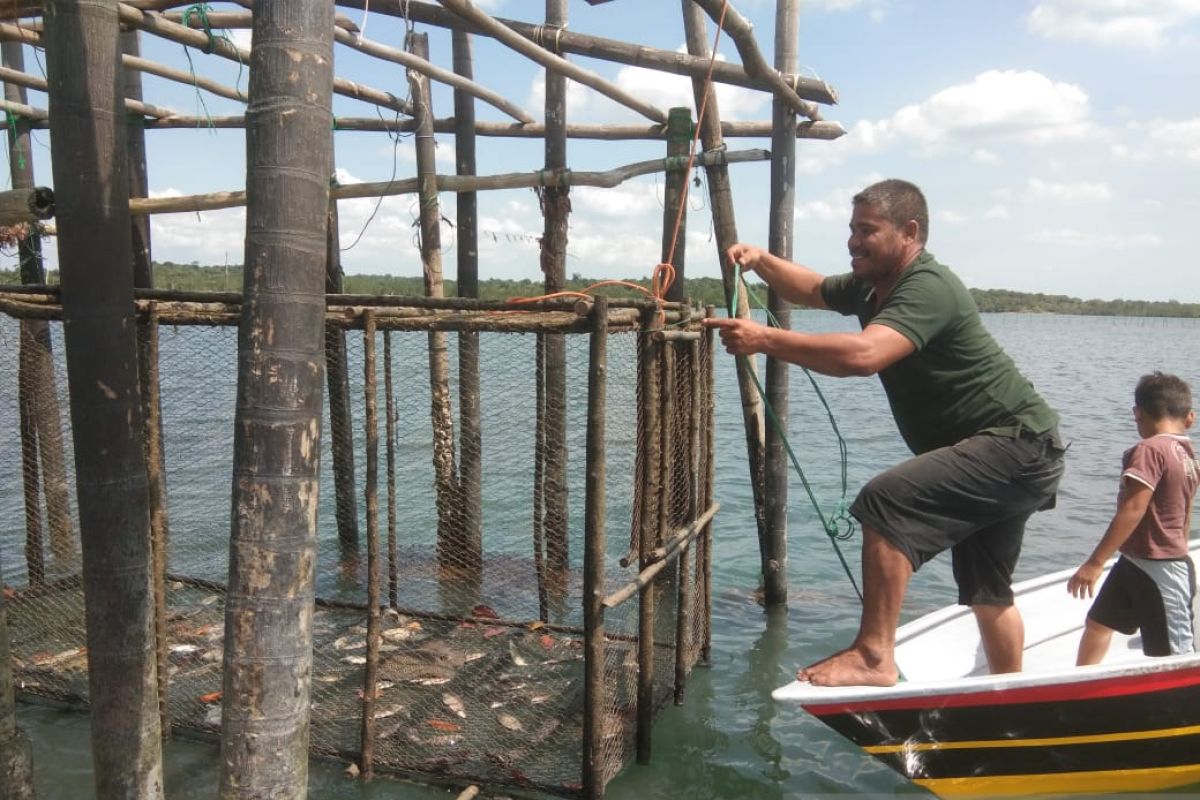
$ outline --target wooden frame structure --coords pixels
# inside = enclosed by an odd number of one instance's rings
[[[448,68],[432,63],[416,32],[401,50],[369,39],[347,14],[312,0],[238,0],[218,10],[170,0],[48,0],[45,4],[17,1],[0,9],[6,112],[15,189],[34,187],[20,154],[32,129],[50,128],[56,184],[67,185],[81,171],[90,176],[57,205],[63,318],[88,334],[67,341],[78,468],[92,476],[98,453],[118,453],[130,494],[102,491],[103,482],[79,489],[85,584],[91,594],[111,598],[135,624],[113,627],[113,615],[98,617],[90,647],[101,665],[94,687],[111,686],[112,711],[93,717],[98,792],[155,798],[157,749],[148,745],[170,722],[133,698],[156,680],[154,660],[125,663],[129,651],[153,655],[155,634],[145,610],[149,582],[122,576],[150,574],[161,556],[139,544],[165,538],[164,489],[149,478],[162,451],[137,452],[86,422],[88,413],[116,414],[152,441],[157,425],[148,325],[136,339],[123,337],[137,313],[132,290],[152,291],[148,215],[248,205],[246,282],[242,297],[244,419],[239,418],[237,505],[257,521],[243,540],[235,532],[231,554],[246,558],[240,580],[247,591],[266,582],[311,608],[311,565],[301,551],[287,572],[263,573],[249,548],[273,552],[287,529],[309,526],[304,509],[257,508],[264,466],[309,475],[316,462],[304,445],[319,405],[322,369],[328,372],[331,399],[345,382],[343,325],[329,319],[318,296],[339,286],[337,200],[411,193],[420,198],[422,261],[428,297],[442,295],[437,192],[454,191],[468,244],[477,238],[476,192],[517,187],[537,188],[545,217],[541,259],[547,293],[564,285],[572,186],[614,186],[637,175],[664,171],[676,182],[664,216],[663,261],[684,273],[668,227],[682,228],[687,202],[677,180],[693,165],[678,147],[681,123],[568,56],[645,67],[692,79],[701,151],[693,164],[706,169],[718,254],[737,240],[728,170],[731,163],[772,161],[771,249],[790,256],[795,140],[831,140],[845,134],[840,125],[824,120],[818,106],[837,102],[831,86],[796,73],[797,0],[777,0],[774,68],[766,63],[751,26],[729,0],[682,0],[686,55],[567,30],[567,0],[546,0],[542,23],[493,18],[467,0],[337,0],[338,7],[453,31],[454,63]],[[306,736],[304,722],[269,734],[287,756],[270,765],[243,747],[237,736],[258,737],[257,718],[295,717],[307,699],[307,685],[286,708],[269,689],[290,674],[304,676],[312,641],[300,612],[295,628],[253,628],[265,607],[251,603],[228,618],[246,622],[242,644],[227,651],[226,717],[229,741],[221,796],[231,796],[257,781],[305,785],[299,743]],[[198,126],[247,129],[247,188],[187,197],[148,199],[144,131]],[[769,430],[746,361],[738,371],[768,603],[786,600],[786,478],[778,432]],[[537,464],[544,493],[537,516],[538,556],[561,568],[565,544],[561,454],[554,450],[563,433],[561,333],[541,333],[539,368],[544,370],[545,461]],[[320,177],[333,174],[329,125],[335,131],[416,132],[418,164],[413,178],[339,186]],[[545,123],[473,77],[471,37],[487,37],[546,69]],[[571,138],[666,141],[666,157],[594,173],[570,170],[564,144]],[[137,37],[154,36],[251,69],[248,91],[141,57]],[[249,105],[244,115],[196,118],[142,97],[143,72]],[[473,158],[479,136],[544,139],[545,162],[528,172],[478,176]],[[332,74],[334,45],[407,69],[412,100]],[[567,80],[583,84],[645,118],[643,124],[573,124],[565,118]],[[268,396],[253,376],[288,371],[295,414],[289,436],[296,461],[271,462],[283,445],[278,422],[260,415]],[[770,122],[724,122],[717,107],[714,82],[770,92],[775,102]],[[358,547],[350,508],[355,479],[334,445],[339,474],[339,531],[347,548]],[[434,132],[454,133],[459,158],[455,176],[436,173],[431,147]],[[465,398],[478,397],[478,352],[467,335],[458,340]],[[718,62],[709,51],[708,22],[715,22],[735,43],[742,64]],[[307,241],[301,258],[278,238],[296,222],[297,208],[304,208],[303,231],[320,230],[321,248]],[[478,466],[434,441],[446,476],[459,473],[467,493]],[[446,380],[444,328],[429,326],[431,382]],[[474,247],[458,248],[459,290],[475,291],[480,270]],[[356,99],[392,116],[332,117],[332,95]],[[433,114],[429,80],[454,88],[454,116],[439,118]],[[456,536],[446,531],[446,548],[468,557],[480,547],[474,522]],[[641,542],[641,564],[662,563],[687,544]],[[776,408],[786,408],[786,372],[768,361],[768,391]],[[37,224],[22,248],[23,281],[41,283],[36,269],[24,270],[40,249]],[[22,50],[44,49],[50,72],[43,78],[25,69]],[[728,138],[768,136],[773,150],[726,150]],[[257,47],[247,51],[215,30],[252,27]],[[190,308],[178,318],[224,318],[226,298],[213,298],[211,308]],[[305,121],[284,139],[272,127],[284,107]],[[282,673],[244,682],[261,657],[276,658]],[[85,396],[84,384],[111,387],[123,405]],[[374,327],[403,324],[380,308],[362,322]],[[159,322],[171,319],[171,297],[150,300]],[[466,399],[459,428],[466,441],[476,435]],[[512,121],[478,120],[475,111],[482,102]],[[447,407],[435,411],[435,438],[452,425]],[[48,109],[28,104],[26,89],[49,93]],[[101,241],[111,263],[85,270]],[[283,57],[303,66],[300,80],[284,76]],[[649,757],[648,725],[639,731],[639,761]],[[587,796],[601,796],[604,780],[584,780]],[[102,555],[115,546],[132,562],[116,564]],[[726,296],[743,298],[726,269]],[[303,499],[307,486],[299,476],[289,491]],[[349,418],[339,413],[330,425],[348,432]],[[589,625],[598,625],[599,606],[589,605]],[[300,339],[307,361],[292,363]],[[114,728],[135,731],[126,737],[105,737]],[[313,325],[322,329],[323,343],[311,338]]]

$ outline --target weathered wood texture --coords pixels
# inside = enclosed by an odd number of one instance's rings
[[[247,118],[247,206],[244,283],[235,423],[232,527],[226,604],[220,795],[227,800],[252,797],[303,798],[307,793],[309,717],[324,352],[326,230],[329,199],[333,6],[301,0],[270,0],[255,7]]]
[[[144,431],[138,377],[124,120],[121,108],[120,44],[116,6],[111,0],[51,0],[45,10],[54,184],[73,190],[57,198],[58,244],[82,550],[94,775],[97,797],[162,799],[163,789],[151,594],[147,476],[142,441]]]
[[[12,668],[13,662],[9,647],[9,630],[6,601],[0,591],[0,800],[35,800],[36,795],[33,782],[31,748],[28,737],[18,725],[15,712],[15,698]]]

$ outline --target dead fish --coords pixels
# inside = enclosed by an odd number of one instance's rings
[[[535,695],[530,697],[529,700],[530,703],[535,705],[543,703],[550,699],[550,695],[546,694],[541,695]]]
[[[169,650],[172,655],[181,656],[193,655],[201,651],[202,648],[195,644],[181,643],[170,645]]]
[[[467,655],[462,659],[464,664],[473,662],[482,658],[487,654],[481,652],[476,653],[472,653]]]
[[[461,699],[454,695],[446,692],[442,697],[443,703],[455,714],[459,717],[465,719],[467,716],[464,705]]]
[[[348,664],[355,665],[363,665],[367,662],[365,656],[352,655],[341,658],[341,661]]]
[[[522,732],[524,729],[519,719],[510,714],[502,713],[497,716],[497,719],[502,726],[507,729],[514,732]]]
[[[509,651],[514,664],[517,666],[526,666],[528,662],[525,657],[520,654],[515,647],[511,639],[509,642]]]
[[[54,654],[46,652],[34,654],[29,661],[32,665],[40,667],[60,667],[67,668],[67,665],[79,666],[72,662],[81,661],[86,666],[87,647],[76,647]]]
[[[204,715],[204,724],[213,727],[220,727],[222,716],[222,706],[219,704],[209,706]]]
[[[421,637],[422,631],[419,626],[415,627],[401,626],[382,631],[381,635],[384,641],[391,643],[395,643],[414,640]]]
[[[315,680],[322,683],[333,683],[341,680],[343,676],[335,674],[323,674],[315,676]]]
[[[364,638],[352,634],[340,637],[334,641],[332,646],[338,650],[352,650],[365,648],[367,643]]]
[[[489,708],[493,710],[503,707],[504,703],[500,701],[494,701],[490,703]]]
[[[376,719],[381,719],[391,717],[404,710],[405,706],[401,703],[395,703],[375,710],[373,716]]]
[[[435,686],[442,685],[449,682],[452,679],[449,677],[432,677],[428,678],[420,678],[410,681],[422,686]]]
[[[219,598],[217,594],[212,594],[200,600],[199,604],[203,606],[209,606],[217,602]]]

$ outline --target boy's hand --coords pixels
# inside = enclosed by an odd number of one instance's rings
[[[1069,580],[1067,586],[1068,593],[1080,599],[1094,597],[1095,586],[1101,576],[1103,569],[1102,565],[1095,565],[1090,562],[1085,562]]]

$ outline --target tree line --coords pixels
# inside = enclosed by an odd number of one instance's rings
[[[1174,300],[1163,301],[1082,299],[1075,297],[994,289],[970,289],[980,311],[987,313],[1052,313],[1069,315],[1200,318],[1200,303],[1185,303]],[[242,269],[240,265],[218,266],[156,262],[154,269],[155,284],[158,288],[195,291],[240,291],[242,286]],[[354,274],[344,276],[344,292],[350,294],[419,296],[423,294],[423,279],[417,276],[371,275]],[[503,300],[515,297],[537,296],[544,292],[541,281],[493,278],[479,281],[480,298],[487,300]],[[720,278],[687,278],[686,295],[691,302],[703,306],[725,307],[724,290]],[[566,281],[567,291],[583,291],[596,282],[575,274]],[[597,290],[611,297],[638,297],[645,296],[635,290],[618,286]],[[15,270],[0,270],[0,285],[20,283],[19,275]],[[766,286],[760,283],[750,285],[750,290],[766,303]],[[448,278],[444,283],[447,296],[457,295],[457,282]],[[649,290],[649,278],[634,278],[625,280]],[[52,272],[49,279],[53,283],[57,281],[57,274]]]

